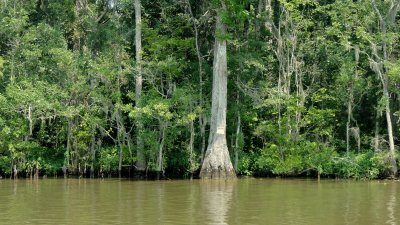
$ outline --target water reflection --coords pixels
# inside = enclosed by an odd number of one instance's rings
[[[388,219],[386,222],[386,224],[395,225],[397,225],[395,213],[396,213],[396,186],[395,184],[391,184],[389,188],[388,193],[389,197],[387,203]]]
[[[186,200],[188,203],[188,214],[191,215],[196,215],[197,204],[199,200],[198,199],[198,186],[193,183],[195,182],[191,181],[190,180],[189,192],[188,196]],[[188,223],[191,224],[195,224],[195,217],[193,216],[189,216],[189,220]]]
[[[203,206],[207,212],[207,216],[208,224],[214,224],[223,225],[228,224],[227,220],[232,198],[235,181],[231,180],[205,180],[200,183],[201,187]]]
[[[133,201],[135,205],[134,206],[135,210],[132,211],[136,220],[135,222],[138,224],[143,224],[143,220],[144,211],[143,211],[146,201],[144,198],[145,197],[144,193],[146,189],[142,182],[137,182],[135,186],[134,198],[135,200]]]
[[[350,198],[351,194],[349,190],[350,189],[346,189],[346,200],[345,198],[343,209],[344,207],[344,221],[346,225],[350,225],[353,224],[350,218],[351,218],[351,213],[350,215],[351,209],[351,200]]]
[[[13,180],[13,195],[16,195],[17,194],[18,184],[18,182],[17,184],[18,180]]]
[[[397,197],[400,193],[400,182],[390,181],[337,181],[329,180],[320,182],[299,180],[257,179],[239,179],[235,181],[216,181],[212,180],[202,181],[149,181],[89,180],[56,180],[48,179],[39,181],[23,180],[4,180],[0,182],[0,224],[72,224],[148,224],[179,225],[202,224],[250,224],[305,224],[309,225],[320,224],[380,224],[399,225],[400,213]]]

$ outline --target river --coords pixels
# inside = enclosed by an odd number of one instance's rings
[[[286,224],[324,225],[331,224],[375,224],[379,225],[386,224],[394,225],[400,222],[400,181],[345,181],[327,180],[273,179],[261,179],[249,178],[230,181],[173,180],[161,181],[135,181],[112,179],[108,180],[88,179],[0,180],[0,224],[36,224],[40,225],[53,224],[147,224],[151,225],[158,224],[184,225],[191,224],[269,224],[273,225]]]

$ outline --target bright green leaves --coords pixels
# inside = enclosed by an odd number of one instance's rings
[[[192,94],[186,89],[180,88],[175,90],[175,91],[171,97],[167,99],[158,97],[156,92],[152,92],[152,95],[148,95],[143,99],[144,107],[140,108],[134,108],[128,105],[124,106],[124,110],[128,111],[131,118],[134,118],[140,114],[145,116],[149,118],[149,119],[154,118],[164,121],[170,121],[173,125],[180,126],[185,126],[190,122],[196,119],[200,109],[194,109],[190,112],[191,103],[194,99]]]
[[[398,61],[391,62],[387,62],[386,65],[385,65],[388,71],[387,73],[390,80],[391,81],[393,81],[390,83],[399,83],[400,81],[400,60],[396,60]]]
[[[23,43],[25,43],[27,49],[35,48],[36,47],[45,50],[45,49],[62,48],[66,48],[66,43],[64,37],[63,37],[61,32],[55,29],[47,24],[43,23],[39,23],[38,25],[34,26],[31,27],[24,35],[22,39]]]
[[[73,63],[73,57],[71,53],[66,50],[67,46],[62,33],[45,24],[38,24],[38,25],[30,28],[22,37],[18,45],[14,47],[14,56],[9,59],[8,70],[15,70],[9,67],[15,67],[16,77],[17,80],[28,79],[33,80],[41,78],[50,82],[63,80],[64,82],[67,78],[68,74],[72,69]]]
[[[169,105],[168,102],[163,101],[159,101],[154,104],[151,105],[153,106],[152,109],[154,110],[152,110],[154,114],[156,117],[160,117],[166,120],[168,120],[172,119],[172,113],[167,109],[169,109]]]
[[[386,161],[389,155],[385,152],[374,152],[369,150],[369,151],[364,152],[356,154],[352,153],[346,156],[340,157],[335,157],[333,161],[334,163],[334,170],[337,176],[346,178],[369,179],[374,179],[387,176],[389,173],[389,169]]]
[[[6,1],[0,2],[0,40],[8,42],[14,38],[20,35],[29,24],[29,16],[35,9],[36,4],[36,0],[15,0],[11,2]],[[5,38],[5,40],[2,39]]]
[[[116,169],[118,165],[118,149],[115,147],[110,147],[108,148],[102,148],[100,152],[99,162],[100,166],[100,170],[102,173],[106,173],[111,176],[111,172],[116,172]]]
[[[75,3],[74,1],[66,0],[59,0],[55,1],[48,1],[45,6],[44,4],[40,9],[42,10],[38,12],[39,16],[45,17],[46,22],[52,26],[52,27],[56,27],[60,29],[61,31],[65,33],[70,32],[70,28],[75,16]]]
[[[5,59],[0,56],[0,79],[2,79],[4,74],[3,72],[5,61],[6,63]]]
[[[311,99],[313,103],[318,103],[325,102],[331,100],[335,100],[335,98],[328,93],[326,88],[319,88],[311,97]]]
[[[393,122],[399,123],[400,113],[396,96],[400,95],[399,86],[400,81],[399,42],[399,23],[393,15],[383,15],[387,25],[385,31],[370,1],[336,0],[332,1],[292,0],[273,1],[241,0],[190,1],[192,13],[188,12],[187,1],[166,0],[158,1],[142,1],[142,53],[143,83],[141,108],[135,108],[135,97],[134,22],[133,1],[123,0],[108,4],[104,1],[87,1],[80,7],[73,1],[64,0],[54,1],[17,0],[1,2],[0,23],[0,171],[9,173],[12,160],[20,160],[19,169],[30,170],[37,165],[50,171],[55,171],[65,165],[77,167],[91,164],[104,173],[115,172],[122,151],[122,164],[132,164],[135,160],[135,137],[143,133],[145,152],[149,169],[157,169],[157,157],[162,146],[163,154],[163,168],[179,175],[187,175],[198,170],[203,136],[207,139],[211,84],[215,18],[217,9],[227,29],[226,33],[216,31],[217,40],[228,40],[228,92],[227,137],[229,150],[239,149],[239,171],[244,174],[256,172],[280,175],[316,174],[346,177],[376,177],[386,170],[382,154],[365,152],[374,137],[375,124],[379,125],[379,139],[385,134],[384,118],[380,116],[390,101],[393,115]],[[349,101],[352,105],[352,127],[357,125],[361,141],[360,153],[342,157]],[[381,80],[369,66],[379,64],[387,77],[390,99],[382,96]],[[391,1],[374,1],[382,14],[387,14]],[[137,130],[134,121],[139,115],[143,120],[143,128]],[[236,131],[239,115],[242,123],[237,135]],[[199,63],[202,67],[201,83],[199,73]]]
[[[246,4],[249,4],[245,1],[229,0],[221,0],[222,3],[219,4],[218,10],[222,19],[223,23],[227,25],[229,27],[234,27],[238,25],[240,25],[246,22],[246,20],[250,19],[250,13],[246,8]],[[227,8],[221,7],[222,6],[220,5],[223,5]]]
[[[36,106],[34,107],[44,113],[47,111],[56,111],[61,110],[61,106],[60,102],[66,99],[66,93],[60,89],[56,85],[52,85],[48,83],[40,81],[33,83],[23,81],[17,84],[8,86],[6,93],[14,108],[17,109],[21,106],[26,107],[29,105]]]
[[[336,155],[335,151],[331,148],[315,142],[304,141],[298,145],[286,146],[283,154],[282,150],[277,145],[273,144],[263,149],[256,162],[256,164],[260,170],[267,170],[273,172],[271,174],[292,176],[304,174],[317,173],[324,175],[325,174],[332,174],[332,163],[333,159]]]

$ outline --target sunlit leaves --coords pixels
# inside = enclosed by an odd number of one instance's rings
[[[0,80],[2,78],[4,74],[3,71],[4,67],[5,59],[3,59],[0,55]]]

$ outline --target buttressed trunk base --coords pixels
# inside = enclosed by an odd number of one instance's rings
[[[207,152],[200,172],[200,178],[205,179],[231,178],[235,178],[236,176],[233,166],[231,162],[226,142],[226,138],[224,134],[223,137],[217,137],[223,135],[217,135],[216,139],[212,144],[208,146]]]
[[[226,120],[227,98],[227,55],[226,40],[222,40],[217,37],[218,32],[222,34],[226,32],[225,26],[222,21],[220,15],[217,15],[214,53],[213,70],[212,100],[209,142],[205,157],[202,166],[200,173],[200,178],[204,179],[211,178],[232,178],[236,177],[234,169],[231,162],[226,139]]]

